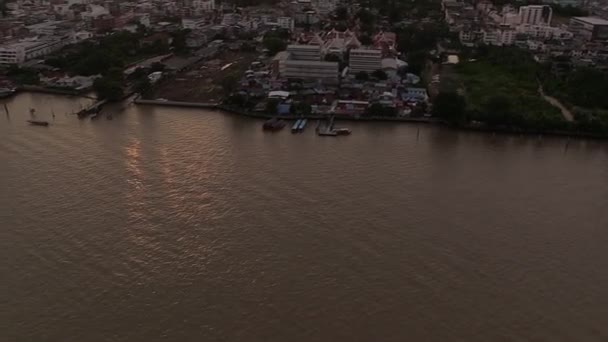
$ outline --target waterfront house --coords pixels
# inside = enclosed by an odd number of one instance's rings
[[[334,102],[332,108],[332,112],[339,115],[344,115],[359,116],[364,114],[369,106],[369,101],[347,100],[338,100]]]

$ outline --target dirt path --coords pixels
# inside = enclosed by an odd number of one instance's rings
[[[560,110],[562,114],[567,121],[572,122],[574,121],[574,117],[570,110],[569,110],[557,99],[553,97],[549,96],[545,94],[542,86],[539,81],[539,92],[542,97],[549,103]]]

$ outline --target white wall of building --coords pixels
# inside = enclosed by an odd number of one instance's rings
[[[286,60],[283,65],[284,71],[282,75],[288,78],[315,79],[321,80],[327,82],[334,83],[338,81],[339,75],[339,64],[335,62],[291,60]]]
[[[527,6],[521,6],[519,9],[520,24],[537,25],[550,25],[552,16],[552,10],[550,6],[542,5],[531,5]]]
[[[277,23],[281,28],[290,30],[291,31],[295,30],[294,29],[294,20],[290,17],[281,17],[277,18]]]
[[[182,18],[182,27],[183,29],[187,29],[194,30],[199,29],[207,25],[206,23],[206,19],[202,18]]]
[[[382,68],[381,67],[382,53],[380,50],[372,49],[351,49],[349,57],[349,68],[351,73],[355,74],[362,71],[370,73]]]
[[[29,60],[43,57],[62,48],[64,46],[73,42],[73,38],[70,34],[63,36],[58,36],[42,40],[34,39],[0,46],[0,65],[4,65],[21,64]]]

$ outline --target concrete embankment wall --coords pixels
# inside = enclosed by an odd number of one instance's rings
[[[145,105],[153,105],[216,109],[221,111],[249,117],[264,119],[272,118],[277,116],[271,114],[245,111],[239,108],[213,103],[205,103],[155,100],[148,100],[136,99],[133,103]],[[543,135],[567,137],[573,137],[593,139],[608,139],[608,136],[589,133],[565,131],[520,130],[522,129],[472,126],[466,126],[452,127],[456,129],[494,133],[528,135]],[[444,125],[450,127],[442,120],[433,118],[419,117],[359,117],[336,115],[335,120],[358,121],[393,122],[403,122]],[[306,118],[312,120],[322,119],[327,119],[328,115],[311,114],[303,116],[295,116],[291,115],[285,116],[280,116],[281,119],[288,120],[294,120],[302,118]]]
[[[60,89],[44,87],[38,86],[28,85],[24,85],[17,88],[17,92],[23,91],[28,92],[34,92],[52,94],[62,95],[75,96],[83,96],[83,92],[81,92],[74,90]]]
[[[216,103],[207,103],[189,102],[175,101],[153,100],[138,99],[133,100],[135,104],[148,105],[170,106],[179,107],[203,108],[210,109],[216,109],[219,105]]]

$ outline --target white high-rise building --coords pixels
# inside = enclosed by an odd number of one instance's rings
[[[349,64],[350,73],[355,74],[362,71],[370,73],[382,68],[382,54],[381,50],[373,49],[353,49],[350,51]]]
[[[296,60],[317,61],[321,61],[321,51],[320,46],[312,45],[288,45],[287,50],[290,56],[290,59]]]
[[[215,10],[216,6],[215,4],[215,0],[196,0],[192,1],[192,6],[195,10],[204,11],[211,11]]]
[[[552,17],[552,10],[550,6],[544,5],[531,5],[527,6],[521,6],[519,9],[520,24],[533,25],[550,25]]]
[[[337,83],[339,76],[339,64],[335,62],[315,61],[303,60],[286,60],[284,63],[284,76],[287,78],[314,79],[319,80],[325,83]]]
[[[294,30],[294,20],[290,17],[278,17],[277,19],[277,23],[279,27],[292,31]]]

